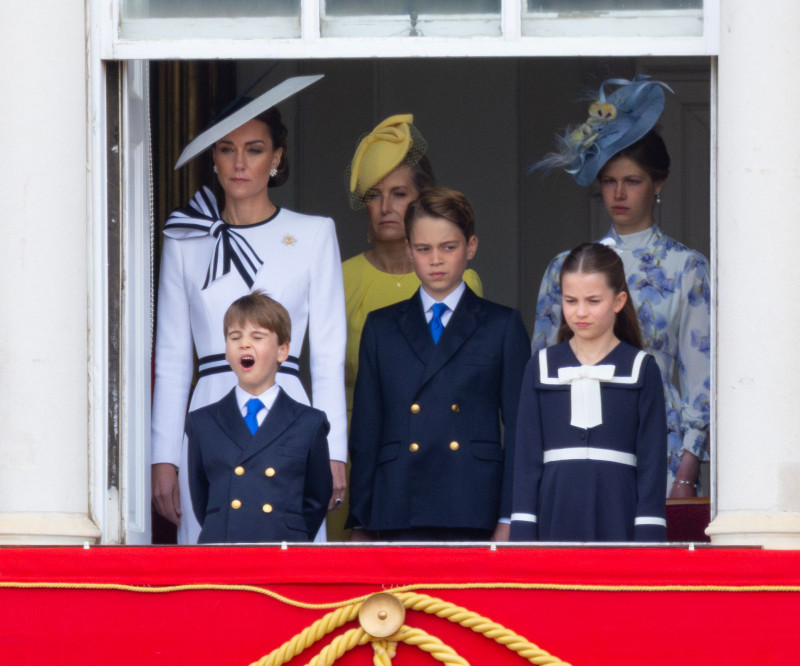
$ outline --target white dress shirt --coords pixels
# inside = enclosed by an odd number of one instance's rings
[[[441,318],[443,327],[446,327],[466,288],[465,282],[462,280],[458,286],[440,302],[447,304],[447,309],[442,313]],[[430,323],[433,315],[432,309],[434,304],[438,302],[425,291],[424,287],[420,286],[420,292],[423,308],[427,322]]]
[[[244,419],[248,412],[247,404],[250,399],[255,398],[260,399],[264,406],[259,411],[256,416],[257,422],[260,428],[279,393],[279,384],[274,384],[264,392],[259,395],[253,395],[244,390],[238,384],[235,388],[237,403],[239,405],[241,414]]]

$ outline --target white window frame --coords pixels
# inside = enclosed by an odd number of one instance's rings
[[[695,37],[523,37],[522,0],[502,0],[501,37],[321,37],[319,0],[301,0],[301,31],[297,39],[120,39],[119,34],[119,0],[87,0],[89,126],[90,276],[90,364],[91,512],[102,532],[102,543],[149,543],[150,521],[149,437],[151,313],[150,294],[141,277],[151,274],[151,222],[149,138],[144,137],[141,149],[130,149],[130,132],[146,132],[146,61],[157,59],[301,59],[328,58],[599,56],[717,56],[719,51],[719,0],[704,0],[703,35]],[[120,492],[109,492],[107,455],[109,394],[108,354],[109,326],[107,273],[97,268],[108,265],[106,192],[108,175],[106,159],[106,62],[124,60],[122,104],[123,160],[122,312],[125,330],[121,332],[121,381],[119,403],[120,461]],[[712,459],[711,480],[712,515],[715,507],[715,465]],[[716,269],[715,242],[716,220],[712,219],[712,267]],[[712,429],[717,414],[712,404]],[[712,335],[716,316],[712,314]]]
[[[100,18],[100,57],[108,60],[189,59],[287,59],[395,57],[656,56],[715,56],[719,50],[719,0],[704,0],[702,12],[702,34],[695,36],[660,36],[628,34],[597,35],[602,26],[636,25],[630,18],[641,21],[653,16],[666,27],[690,20],[698,11],[684,12],[651,10],[639,13],[616,12],[592,18],[523,15],[524,0],[503,0],[499,23],[499,36],[474,36],[476,22],[489,20],[488,16],[447,17],[453,24],[453,36],[426,37],[425,21],[433,21],[434,17],[421,17],[419,26],[422,36],[396,36],[402,25],[392,18],[359,17],[365,34],[359,36],[323,36],[320,25],[320,0],[301,0],[300,28],[287,26],[286,19],[191,19],[194,36],[181,39],[168,38],[171,23],[177,19],[137,19],[128,24],[129,32],[142,38],[123,38],[120,34],[120,0],[90,0]],[[347,26],[350,30],[358,21],[338,17],[326,19],[326,26],[336,35]],[[237,27],[246,26],[249,33],[254,21],[263,37],[242,39],[235,38]],[[299,36],[275,38],[292,30]],[[546,36],[525,36],[532,30]],[[202,36],[215,33],[220,37],[211,38]],[[626,28],[622,32],[636,32]]]

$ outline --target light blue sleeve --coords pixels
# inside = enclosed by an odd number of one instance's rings
[[[681,289],[683,297],[678,345],[678,367],[681,401],[681,423],[683,431],[683,449],[692,453],[701,460],[709,460],[707,451],[710,414],[710,289],[707,260],[702,255],[692,251],[683,269]]]
[[[562,264],[568,253],[564,252],[556,256],[549,264],[543,277],[538,296],[532,342],[532,353],[541,349],[556,344],[558,332],[561,321],[561,302],[560,273]]]

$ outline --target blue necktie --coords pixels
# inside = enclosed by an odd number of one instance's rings
[[[443,331],[444,327],[441,317],[448,307],[445,303],[435,303],[432,307],[432,317],[429,326],[434,343],[438,343],[438,342]]]
[[[246,403],[247,413],[244,419],[252,435],[255,434],[259,427],[257,419],[257,413],[265,406],[259,398],[252,398]]]

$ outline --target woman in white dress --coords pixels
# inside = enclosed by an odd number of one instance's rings
[[[310,403],[299,377],[299,356],[307,330],[309,338],[309,358],[314,406],[324,410],[331,425],[329,440],[334,487],[330,508],[338,508],[345,495],[346,423],[343,375],[346,330],[340,256],[333,220],[327,218],[304,215],[275,206],[268,192],[288,179],[287,131],[274,104],[300,89],[282,90],[288,81],[252,100],[200,135],[186,148],[178,166],[210,146],[216,175],[224,195],[219,205],[209,187],[200,189],[187,207],[173,211],[166,225],[159,284],[152,431],[152,473],[154,506],[161,515],[178,526],[178,543],[195,544],[200,530],[190,506],[184,423],[188,403],[190,411],[221,399],[237,382],[224,357],[223,316],[229,305],[242,295],[259,288],[286,307],[292,318],[290,358],[281,367],[275,381],[295,400]],[[199,360],[198,383],[191,392],[195,351]]]

